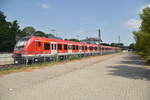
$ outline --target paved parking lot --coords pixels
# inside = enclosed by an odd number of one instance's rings
[[[14,73],[0,77],[0,100],[150,100],[150,67],[141,61],[137,55],[130,53],[123,53],[121,54],[116,54],[94,57],[86,58],[79,60],[71,61],[67,63],[54,65],[53,66],[26,72],[20,72]]]

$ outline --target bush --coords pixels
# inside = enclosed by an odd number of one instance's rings
[[[146,56],[145,58],[144,56],[145,61],[150,64],[150,56]]]

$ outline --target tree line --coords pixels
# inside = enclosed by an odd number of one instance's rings
[[[19,25],[18,24],[17,20],[16,20],[12,22],[7,21],[6,18],[6,17],[2,11],[0,11],[0,52],[12,52],[17,41],[23,37],[32,35],[37,36],[46,36],[44,37],[53,36],[55,35],[51,34],[47,34],[39,30],[37,30],[33,27],[29,26],[26,27],[21,30]]]
[[[140,17],[142,21],[139,31],[133,32],[135,39],[136,43],[135,44],[131,44],[132,48],[134,45],[134,49],[136,49],[139,54],[143,56],[143,57],[146,61],[146,62],[150,63],[150,8],[148,7],[144,9],[143,10],[142,14],[140,14]]]

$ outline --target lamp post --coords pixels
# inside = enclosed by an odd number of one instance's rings
[[[99,28],[98,33],[98,41],[100,45],[101,40],[102,42],[101,35],[101,30]]]
[[[102,30],[98,29],[98,44],[100,47],[100,53],[102,56],[102,49],[100,45],[102,41],[101,36],[101,31]]]

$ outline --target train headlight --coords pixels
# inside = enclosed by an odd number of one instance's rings
[[[18,64],[18,61],[15,61],[15,64]]]
[[[36,63],[38,60],[39,59],[35,59]]]

